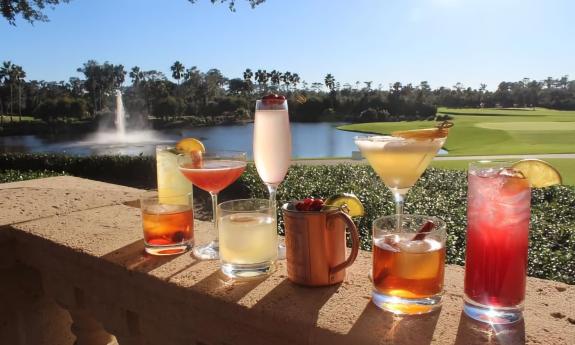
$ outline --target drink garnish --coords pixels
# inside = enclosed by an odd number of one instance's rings
[[[201,168],[203,163],[202,158],[202,153],[206,152],[205,147],[201,141],[197,139],[193,138],[184,138],[179,141],[176,145],[176,150],[180,153],[188,154],[191,158],[192,162],[191,163],[191,167],[196,168]]]
[[[324,205],[324,200],[320,198],[306,198],[302,200],[300,200],[295,202],[294,206],[297,211],[321,211]]]
[[[345,212],[351,217],[359,217],[364,215],[365,213],[364,207],[359,198],[352,193],[344,193],[329,197],[325,202],[325,207],[337,207],[341,209]]]
[[[285,96],[276,94],[269,94],[263,97],[262,96],[262,101],[267,104],[281,104],[286,100]]]
[[[395,137],[400,137],[405,139],[426,140],[430,140],[442,138],[448,137],[447,136],[450,128],[454,126],[453,122],[448,121],[444,121],[437,124],[435,128],[428,128],[413,130],[395,131],[390,134]]]
[[[562,178],[558,170],[545,161],[537,159],[525,159],[517,162],[512,165],[512,168],[521,172],[533,187],[538,188],[551,186],[559,184],[562,184]]]
[[[412,241],[420,241],[424,240],[426,236],[435,226],[435,225],[432,221],[428,220],[417,232],[415,236],[412,239]]]

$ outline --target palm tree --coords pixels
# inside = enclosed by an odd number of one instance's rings
[[[181,62],[177,61],[176,60],[172,66],[171,65],[172,77],[177,80],[178,85],[180,84],[180,80],[183,76],[185,69],[184,65]]]
[[[18,85],[18,99],[19,121],[23,120],[22,119],[22,111],[21,113],[22,107],[21,108],[22,103],[22,99],[21,95],[22,91],[22,82],[26,75],[25,71],[23,70],[22,66],[14,65],[14,79],[15,81]]]
[[[10,120],[12,123],[13,107],[13,74],[14,64],[11,63],[11,61],[4,61],[2,66],[0,69],[0,74],[3,78],[4,83],[9,85],[10,91]]]
[[[252,69],[247,68],[244,72],[243,74],[244,84],[245,89],[248,94],[253,90],[253,85],[252,78],[254,74],[253,73],[251,70]]]
[[[133,66],[129,74],[129,76],[132,80],[132,83],[134,87],[137,87],[142,80],[144,76],[143,72],[141,70],[138,66]]]
[[[255,79],[258,83],[261,91],[262,85],[264,86],[267,85],[268,79],[268,72],[267,74],[266,70],[257,70],[255,74]]]
[[[332,74],[327,74],[325,77],[324,82],[326,86],[329,90],[333,92],[335,89],[335,79]]]

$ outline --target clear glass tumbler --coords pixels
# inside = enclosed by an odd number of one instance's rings
[[[146,252],[156,255],[171,255],[183,253],[189,249],[193,244],[194,235],[193,228],[193,209],[192,205],[191,194],[178,194],[174,191],[169,193],[170,197],[165,195],[160,198],[157,191],[148,191],[143,194],[140,200],[145,248]]]
[[[383,217],[376,219],[373,224],[373,266],[372,273],[373,285],[372,300],[378,307],[396,314],[421,314],[430,312],[439,307],[442,301],[444,281],[446,226],[441,219],[429,216],[403,214]]]
[[[482,161],[470,164],[468,176],[467,237],[465,275],[465,300],[464,311],[470,317],[480,321],[496,324],[514,323],[522,318],[523,303],[525,298],[531,194],[528,181],[521,173],[511,168],[512,162]]]
[[[244,278],[255,277],[271,273],[274,268],[274,263],[277,259],[278,249],[278,240],[275,209],[266,199],[242,199],[224,202],[218,205],[218,221],[221,268],[222,272],[231,278]]]

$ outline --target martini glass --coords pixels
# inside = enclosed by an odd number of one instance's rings
[[[245,169],[246,165],[246,152],[219,150],[198,154],[197,152],[193,154],[183,154],[178,157],[178,165],[181,173],[196,186],[210,193],[212,202],[212,209],[213,215],[212,220],[216,238],[206,245],[200,246],[194,246],[193,251],[194,256],[204,260],[219,259],[219,249],[217,215],[217,203],[218,193],[238,179]]]
[[[417,181],[426,169],[447,138],[448,128],[452,126],[451,122],[447,124],[438,124],[438,128],[399,132],[395,132],[390,136],[375,135],[355,137],[355,142],[376,173],[391,191],[393,195],[396,207],[396,214],[402,215],[405,197],[410,189]]]

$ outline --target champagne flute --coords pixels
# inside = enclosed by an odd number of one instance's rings
[[[270,205],[275,211],[277,189],[279,185],[284,179],[291,162],[291,139],[288,108],[287,101],[284,96],[272,95],[268,95],[256,101],[256,105],[254,125],[253,146],[254,161],[258,174],[266,185],[269,192]],[[280,242],[280,251],[285,250],[284,244]],[[283,257],[282,252],[279,257]]]

